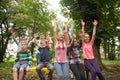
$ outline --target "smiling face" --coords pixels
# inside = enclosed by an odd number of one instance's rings
[[[42,40],[41,43],[41,44],[42,47],[46,47],[47,45],[47,41],[46,40]]]
[[[58,40],[62,41],[64,38],[64,36],[63,32],[59,32],[58,35]]]
[[[78,43],[76,39],[74,39],[74,46],[78,45]]]
[[[84,42],[88,43],[90,41],[90,37],[89,34],[85,33],[84,38]]]

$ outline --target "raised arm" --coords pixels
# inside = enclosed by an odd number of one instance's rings
[[[93,25],[93,31],[92,35],[91,42],[94,43],[96,32],[96,28],[98,23],[97,20],[94,20]]]
[[[71,18],[69,21],[69,31],[68,32],[71,39],[72,37],[72,33],[74,29],[74,22]]]
[[[32,29],[30,28],[28,32],[28,44],[32,39]]]
[[[10,31],[12,35],[12,37],[14,41],[18,46],[19,44],[19,43],[16,39],[14,34],[15,34],[14,30],[12,28]]]
[[[62,29],[60,21],[58,21],[57,25],[59,32],[63,32],[63,27]]]
[[[82,28],[79,33],[79,34],[83,43],[84,40],[84,36],[85,32],[84,29],[85,23],[82,19],[81,21]]]
[[[65,26],[64,35],[64,39],[67,43],[69,41],[68,38],[69,40],[68,31],[68,26],[67,22],[65,22]]]
[[[54,23],[54,27],[53,28],[54,34],[53,39],[54,37],[54,43],[56,43],[57,39],[57,20],[55,18]]]

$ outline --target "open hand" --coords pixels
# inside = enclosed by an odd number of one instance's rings
[[[97,20],[94,20],[93,25],[96,26],[97,26],[98,22]]]
[[[85,23],[82,19],[81,21],[81,24],[84,28],[85,24]]]

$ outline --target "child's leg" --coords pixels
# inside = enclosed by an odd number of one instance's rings
[[[64,80],[69,80],[69,68],[68,70],[69,67],[67,62],[62,64],[62,68],[64,76]]]
[[[23,78],[24,73],[24,69],[22,68],[20,68],[19,73],[19,80],[22,80]]]
[[[13,80],[17,80],[18,78],[18,70],[20,66],[19,62],[17,62],[13,67],[12,71],[13,69]]]
[[[62,64],[55,62],[54,65],[57,75],[57,77],[58,79],[56,80],[63,80],[63,77],[62,66],[61,67]]]
[[[44,63],[40,62],[37,66],[36,68],[37,72],[37,73],[39,76],[40,80],[44,80],[44,77],[41,70],[44,66]]]
[[[29,65],[26,63],[22,63],[19,70],[19,80],[23,80],[24,73],[26,69],[26,67]]]
[[[82,63],[77,63],[78,73],[79,71],[80,79],[78,80],[85,80],[85,76],[84,67]]]
[[[90,71],[91,75],[91,79],[89,80],[96,80],[96,71],[92,65],[91,63],[93,62],[90,60],[84,60],[84,64],[89,71]]]
[[[70,64],[70,68],[75,77],[76,80],[81,80],[80,77],[79,71],[77,65],[78,64]]]
[[[13,80],[17,80],[18,76],[18,69],[17,68],[13,68]]]
[[[100,80],[105,80],[104,77],[101,72],[99,67],[95,61],[94,59],[93,64],[93,66],[96,71],[96,73],[98,76]]]
[[[46,65],[48,67],[49,71],[48,77],[50,79],[48,80],[52,80],[52,76],[54,68],[52,64],[48,62]]]

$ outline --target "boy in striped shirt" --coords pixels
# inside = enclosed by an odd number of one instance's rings
[[[13,67],[13,80],[23,80],[24,72],[29,70],[29,67],[32,63],[32,56],[30,52],[31,51],[27,49],[28,46],[27,41],[23,41],[21,44],[21,50],[19,51],[17,51],[16,59],[15,62],[16,62],[14,66]]]

